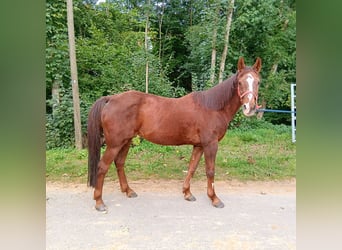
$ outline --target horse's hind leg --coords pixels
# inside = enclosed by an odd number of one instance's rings
[[[98,168],[97,179],[95,188],[94,193],[94,199],[96,202],[95,208],[99,211],[105,212],[107,210],[102,198],[102,194],[104,181],[105,176],[108,171],[110,165],[114,160],[115,156],[118,154],[119,148],[111,148],[107,147],[101,159],[98,164]]]
[[[190,190],[190,181],[194,174],[196,170],[201,157],[203,153],[203,149],[202,147],[194,146],[193,149],[189,165],[188,170],[188,172],[184,182],[183,187],[184,199],[190,201],[195,201],[196,199],[192,194]]]
[[[124,168],[125,161],[131,144],[131,140],[125,144],[120,151],[115,160],[115,163],[119,180],[121,189],[121,191],[126,193],[127,197],[131,198],[136,197],[137,197],[137,194],[129,187],[125,173]]]

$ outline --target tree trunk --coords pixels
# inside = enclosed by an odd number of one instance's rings
[[[162,4],[161,8],[161,12],[159,16],[159,23],[158,21],[159,29],[159,56],[160,74],[160,78],[163,78],[164,76],[162,60],[162,46],[163,48],[162,39],[162,27],[164,14],[165,8],[165,1],[163,1]]]
[[[220,3],[218,2],[216,2],[217,4],[214,19],[214,23],[212,41],[212,48],[211,61],[210,78],[210,82],[212,86],[214,85],[215,77],[216,56],[216,51],[217,53],[216,47],[217,33],[218,19],[220,7]]]
[[[193,23],[193,11],[192,4],[192,0],[190,0],[190,8],[189,13],[190,11],[189,16],[189,26],[192,27]]]
[[[73,11],[73,7],[72,0],[67,0],[67,24],[68,28],[69,48],[70,64],[71,70],[71,74],[72,94],[73,98],[74,118],[75,140],[75,145],[76,149],[82,149],[82,136],[81,127],[80,108],[79,93],[78,82],[77,69],[76,58],[75,41],[74,28]]]
[[[150,10],[148,9],[146,13],[146,17],[145,34],[145,53],[146,59],[145,76],[145,92],[148,93],[149,83],[149,66],[148,49],[148,32],[149,22],[149,18]],[[147,1],[148,7],[148,8],[150,7],[150,0]]]
[[[162,26],[164,14],[165,7],[165,3],[163,0],[162,4],[161,11],[159,19],[159,61],[161,65],[162,48]]]
[[[229,36],[231,26],[233,10],[234,8],[234,0],[231,0],[230,4],[228,8],[227,15],[227,21],[225,33],[224,44],[224,50],[223,50],[221,59],[219,75],[219,82],[222,82],[224,75],[225,63],[228,50]]]
[[[59,106],[60,100],[60,94],[59,96],[60,90],[60,84],[56,79],[52,86],[52,114],[54,118],[55,116],[57,107]]]

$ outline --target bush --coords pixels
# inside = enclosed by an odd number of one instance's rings
[[[263,119],[259,119],[255,116],[251,117],[247,117],[245,116],[240,112],[239,111],[231,122],[229,126],[230,129],[237,129],[242,131],[246,131],[252,129],[264,128],[273,129],[278,126],[276,126],[269,122]],[[285,127],[288,127],[284,125],[282,125]]]
[[[73,104],[71,90],[67,90],[62,87],[60,91],[60,103],[57,105],[48,100],[47,105],[52,106],[56,106],[51,114],[46,114],[46,148],[49,149],[60,147],[65,148],[74,147],[74,124],[73,111],[74,113]],[[81,119],[82,129],[82,134],[84,134],[86,130],[87,119],[88,111],[90,105],[85,103],[81,101],[80,106]]]

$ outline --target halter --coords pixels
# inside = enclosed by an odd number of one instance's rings
[[[246,95],[248,94],[252,94],[255,98],[256,102],[256,109],[258,109],[262,107],[262,106],[257,104],[258,100],[257,94],[256,96],[253,91],[245,91],[244,93],[240,94],[240,90],[239,85],[238,83],[237,92],[239,97],[241,102],[242,102],[242,98]]]

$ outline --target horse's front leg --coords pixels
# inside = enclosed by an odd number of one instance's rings
[[[190,190],[190,181],[194,174],[196,170],[201,157],[203,153],[203,148],[198,146],[194,146],[193,149],[189,165],[188,170],[188,172],[184,182],[183,187],[184,199],[190,201],[195,201],[196,199],[192,194]]]
[[[215,193],[214,185],[215,167],[215,161],[218,148],[218,143],[219,142],[215,141],[211,143],[204,147],[204,154],[206,166],[207,184],[207,191],[208,197],[211,199],[213,207],[222,208],[224,207],[224,203],[219,199]]]

